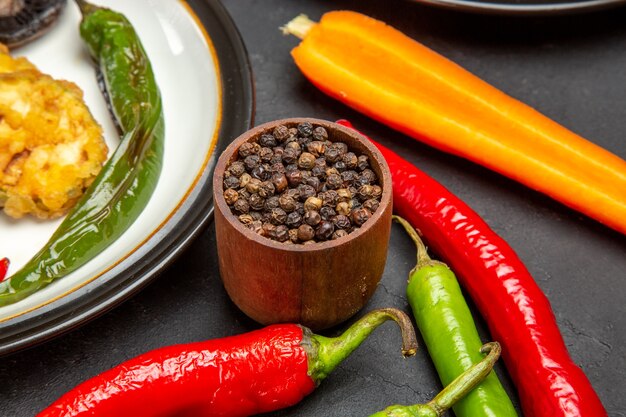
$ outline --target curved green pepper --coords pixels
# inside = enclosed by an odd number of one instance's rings
[[[80,30],[81,36],[85,41],[103,79],[105,92],[119,128],[123,136],[116,150],[82,198],[70,212],[43,248],[22,268],[5,281],[0,283],[0,306],[7,305],[21,300],[85,264],[116,240],[136,219],[146,206],[156,186],[161,170],[163,155],[164,129],[164,117],[160,94],[150,63],[138,37],[129,21],[120,13],[77,0],[83,14]]]
[[[407,297],[418,327],[443,385],[448,385],[457,377],[477,363],[481,361],[480,350],[482,344],[470,311],[454,274],[445,264],[431,259],[417,233],[410,224],[400,217],[394,216],[394,220],[402,224],[418,247],[418,263],[410,273],[407,289]],[[481,384],[453,407],[456,417],[516,417],[517,413],[495,372],[491,372]]]

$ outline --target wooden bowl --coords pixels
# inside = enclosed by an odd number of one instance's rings
[[[216,166],[213,188],[215,211],[215,220],[220,273],[226,290],[232,300],[245,314],[262,324],[285,322],[300,323],[315,330],[327,328],[343,322],[361,309],[373,294],[382,275],[385,266],[391,225],[392,205],[391,175],[383,156],[369,140],[353,130],[331,122],[316,119],[294,118],[265,123],[241,135],[223,152]],[[242,225],[226,203],[223,194],[224,171],[229,164],[236,159],[238,148],[245,142],[253,141],[265,133],[271,133],[275,127],[282,124],[288,127],[294,127],[305,121],[327,129],[330,141],[343,141],[356,153],[368,155],[372,171],[376,173],[383,192],[379,208],[364,225],[346,236],[334,240],[305,245],[290,243],[281,243],[259,235]]]

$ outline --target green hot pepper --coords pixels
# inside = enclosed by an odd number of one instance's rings
[[[431,259],[428,255],[425,247],[414,228],[402,218],[395,216],[393,218],[404,227],[418,247],[418,263],[410,273],[407,291],[407,297],[410,304],[418,327],[444,387],[481,360],[479,351],[482,344],[470,311],[454,274],[445,264]],[[495,373],[491,372],[481,384],[453,407],[456,417],[510,417],[517,416],[517,412]]]
[[[164,118],[160,94],[150,63],[138,37],[130,22],[120,13],[76,0],[83,14],[80,33],[97,65],[111,109],[123,136],[118,147],[83,197],[70,212],[43,248],[21,269],[5,281],[0,283],[0,306],[11,304],[22,299],[82,266],[111,244],[136,220],[147,204],[156,186],[162,167],[164,134]]]
[[[468,395],[472,393],[475,387],[491,374],[492,368],[499,357],[501,352],[501,348],[498,342],[490,342],[481,347],[480,352],[489,354],[484,359],[472,366],[456,378],[447,386],[432,400],[426,404],[419,404],[407,406],[401,405],[397,405],[391,406],[380,412],[374,414],[369,417],[440,417],[444,415],[445,411]],[[489,415],[493,417],[500,417],[499,415],[493,414]]]

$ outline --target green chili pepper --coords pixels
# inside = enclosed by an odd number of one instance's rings
[[[136,220],[147,204],[156,186],[162,167],[164,134],[164,118],[160,93],[154,77],[151,65],[138,37],[131,24],[122,14],[77,0],[83,14],[80,33],[97,65],[111,109],[123,136],[116,150],[82,198],[70,212],[43,248],[21,269],[0,285],[0,306],[17,302],[85,264],[113,242]]]
[[[416,266],[410,273],[407,289],[407,296],[417,324],[444,387],[481,360],[479,350],[482,345],[472,316],[453,272],[443,263],[431,259],[416,231],[409,223],[400,217],[394,216],[394,220],[398,221],[407,231],[418,247],[418,261]],[[495,373],[491,372],[481,384],[453,407],[456,417],[501,417],[518,416],[511,401]]]
[[[391,406],[380,412],[371,415],[370,417],[441,417],[449,408],[472,392],[477,385],[485,380],[491,373],[493,367],[500,355],[501,351],[501,345],[497,342],[490,342],[481,347],[480,352],[488,354],[485,358],[471,367],[456,378],[447,386],[432,400],[426,404],[419,404],[407,406],[399,405]],[[491,417],[501,417],[492,413]]]

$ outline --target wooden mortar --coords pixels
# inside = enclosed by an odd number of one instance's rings
[[[215,211],[215,220],[220,273],[226,290],[232,300],[245,314],[262,324],[286,322],[300,323],[314,330],[324,329],[343,322],[361,309],[372,296],[382,275],[385,266],[391,225],[392,205],[391,175],[383,156],[369,140],[353,130],[331,122],[316,119],[294,118],[266,123],[246,132],[233,141],[220,157],[215,170],[213,187]],[[262,134],[272,132],[275,127],[282,124],[293,128],[304,121],[327,128],[330,142],[343,141],[354,153],[367,155],[370,159],[370,167],[377,174],[379,183],[383,190],[379,208],[362,227],[346,236],[334,240],[307,245],[277,242],[262,236],[246,228],[231,211],[223,197],[223,177],[226,167],[236,159],[238,149],[242,143],[256,140]]]

